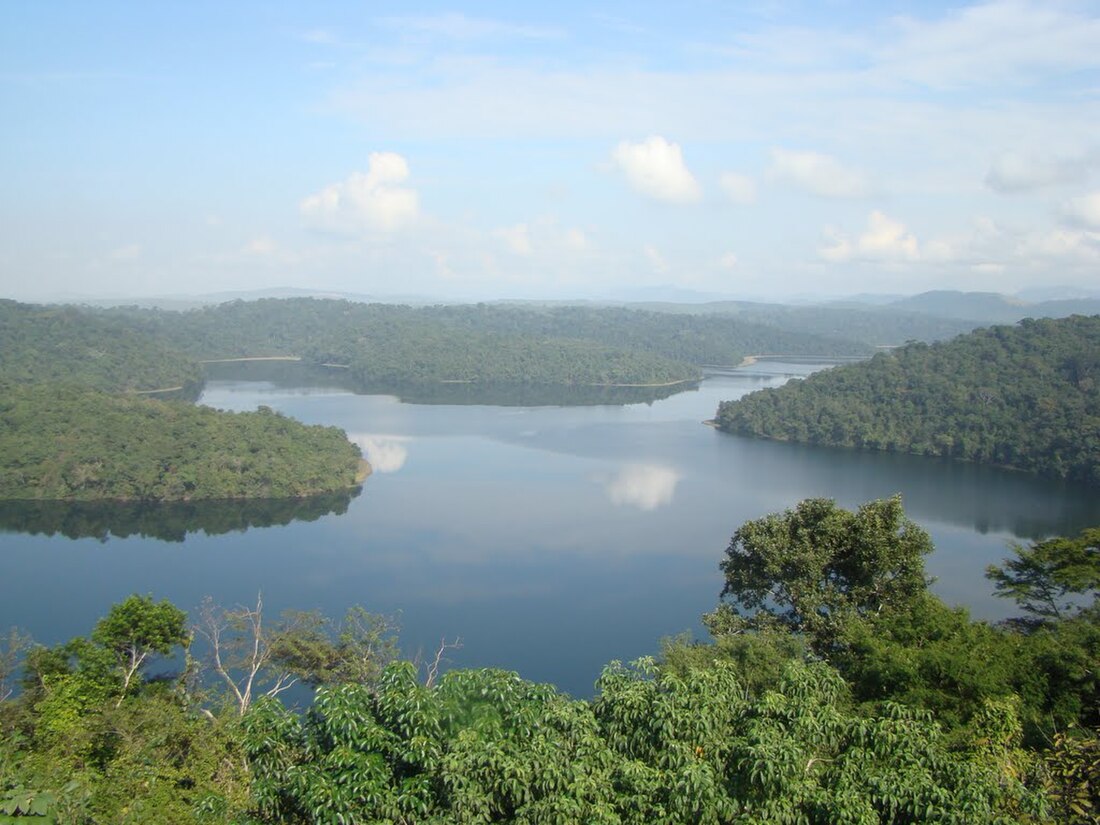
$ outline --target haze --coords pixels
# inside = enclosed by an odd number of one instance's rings
[[[543,7],[488,2],[453,5],[362,3],[7,3],[0,13],[0,171],[0,295],[24,300],[134,297],[279,287],[449,299],[709,295],[772,299],[951,289],[1005,292],[1041,287],[1100,289],[1100,4],[1016,1],[961,6],[937,3],[557,3]]]

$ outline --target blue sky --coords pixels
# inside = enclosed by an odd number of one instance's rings
[[[1100,289],[1100,4],[1093,2],[837,3],[466,3],[459,5],[360,3],[7,3],[0,10],[0,172],[0,296],[24,299],[172,294],[287,286],[385,295],[419,294],[443,298],[595,297],[658,285],[758,298],[955,288],[1006,291],[1053,283]]]

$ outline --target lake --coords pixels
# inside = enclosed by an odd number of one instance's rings
[[[646,403],[551,407],[403,403],[391,395],[356,395],[326,376],[260,381],[224,376],[207,382],[200,403],[235,411],[266,405],[306,422],[338,425],[363,447],[375,469],[357,497],[337,496],[316,502],[268,502],[116,507],[12,504],[0,508],[0,630],[15,623],[48,645],[88,631],[113,603],[134,592],[168,598],[192,613],[206,595],[225,605],[253,602],[261,590],[269,617],[284,609],[320,609],[337,618],[351,605],[400,616],[402,654],[433,653],[442,636],[463,642],[449,657],[453,667],[504,667],[586,697],[603,664],[656,652],[661,637],[686,631],[702,637],[699,616],[715,606],[723,583],[717,567],[731,535],[743,521],[788,508],[805,497],[830,496],[846,507],[901,492],[907,513],[931,533],[938,549],[927,563],[938,593],[949,602],[969,605],[977,618],[998,619],[1011,613],[1011,605],[991,597],[984,567],[1005,557],[1009,544],[1100,525],[1100,500],[1095,490],[998,470],[937,460],[758,441],[724,434],[700,423],[714,414],[718,402],[811,373],[813,365],[762,361],[750,367],[711,375],[696,389]]]

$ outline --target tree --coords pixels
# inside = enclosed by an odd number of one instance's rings
[[[1013,599],[1031,618],[1023,622],[1031,625],[1066,618],[1082,608],[1082,601],[1091,594],[1094,605],[1100,598],[1100,526],[1083,530],[1076,538],[1056,537],[1025,547],[1014,545],[1015,558],[1007,560],[1003,566],[990,565],[985,573],[995,584],[995,596]]]
[[[190,640],[185,613],[167,600],[155,604],[151,595],[139,596],[135,594],[111,608],[107,616],[98,622],[92,633],[93,641],[111,651],[115,656],[122,678],[121,692],[118,701],[119,705],[141,668],[153,654],[168,655],[175,646],[187,646]]]
[[[807,499],[790,510],[745,523],[733,536],[721,566],[726,578],[722,598],[731,597],[735,617],[729,629],[777,626],[806,635],[820,653],[835,644],[848,617],[882,614],[907,609],[925,592],[929,581],[924,574],[923,557],[933,549],[928,534],[904,516],[900,496],[865,503],[855,513],[842,509],[829,499]]]
[[[377,678],[385,666],[396,657],[395,623],[391,619],[371,613],[358,606],[350,608],[339,626],[317,611],[286,611],[278,622],[265,625],[261,593],[254,608],[239,606],[230,610],[216,606],[209,597],[203,602],[195,629],[209,644],[213,669],[229,688],[241,716],[245,715],[258,695],[277,696],[299,681],[314,687],[324,684],[367,683]]]
[[[200,619],[194,629],[208,641],[214,670],[228,686],[242,717],[247,713],[252,704],[256,690],[262,682],[269,685],[262,695],[274,697],[288,689],[297,681],[289,671],[276,669],[273,657],[276,639],[271,632],[264,628],[262,594],[258,594],[255,608],[240,606],[230,610],[217,605],[207,596],[200,608]]]
[[[397,654],[396,635],[397,626],[394,619],[369,612],[359,605],[348,609],[342,622],[337,624],[318,611],[288,611],[283,614],[283,620],[272,642],[272,660],[308,684],[315,687],[323,684],[366,683],[376,679],[387,664],[395,659]]]
[[[20,657],[31,645],[31,638],[15,627],[10,627],[6,638],[0,638],[0,703],[10,697],[15,690],[10,681],[18,668]]]

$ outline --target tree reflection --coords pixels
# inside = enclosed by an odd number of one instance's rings
[[[92,538],[105,542],[110,538],[144,537],[169,542],[182,542],[190,534],[201,532],[211,535],[245,531],[252,528],[286,525],[294,521],[315,521],[326,515],[343,515],[359,489],[355,489],[299,499],[222,500],[194,502],[106,502],[0,501],[0,531],[72,538]]]

